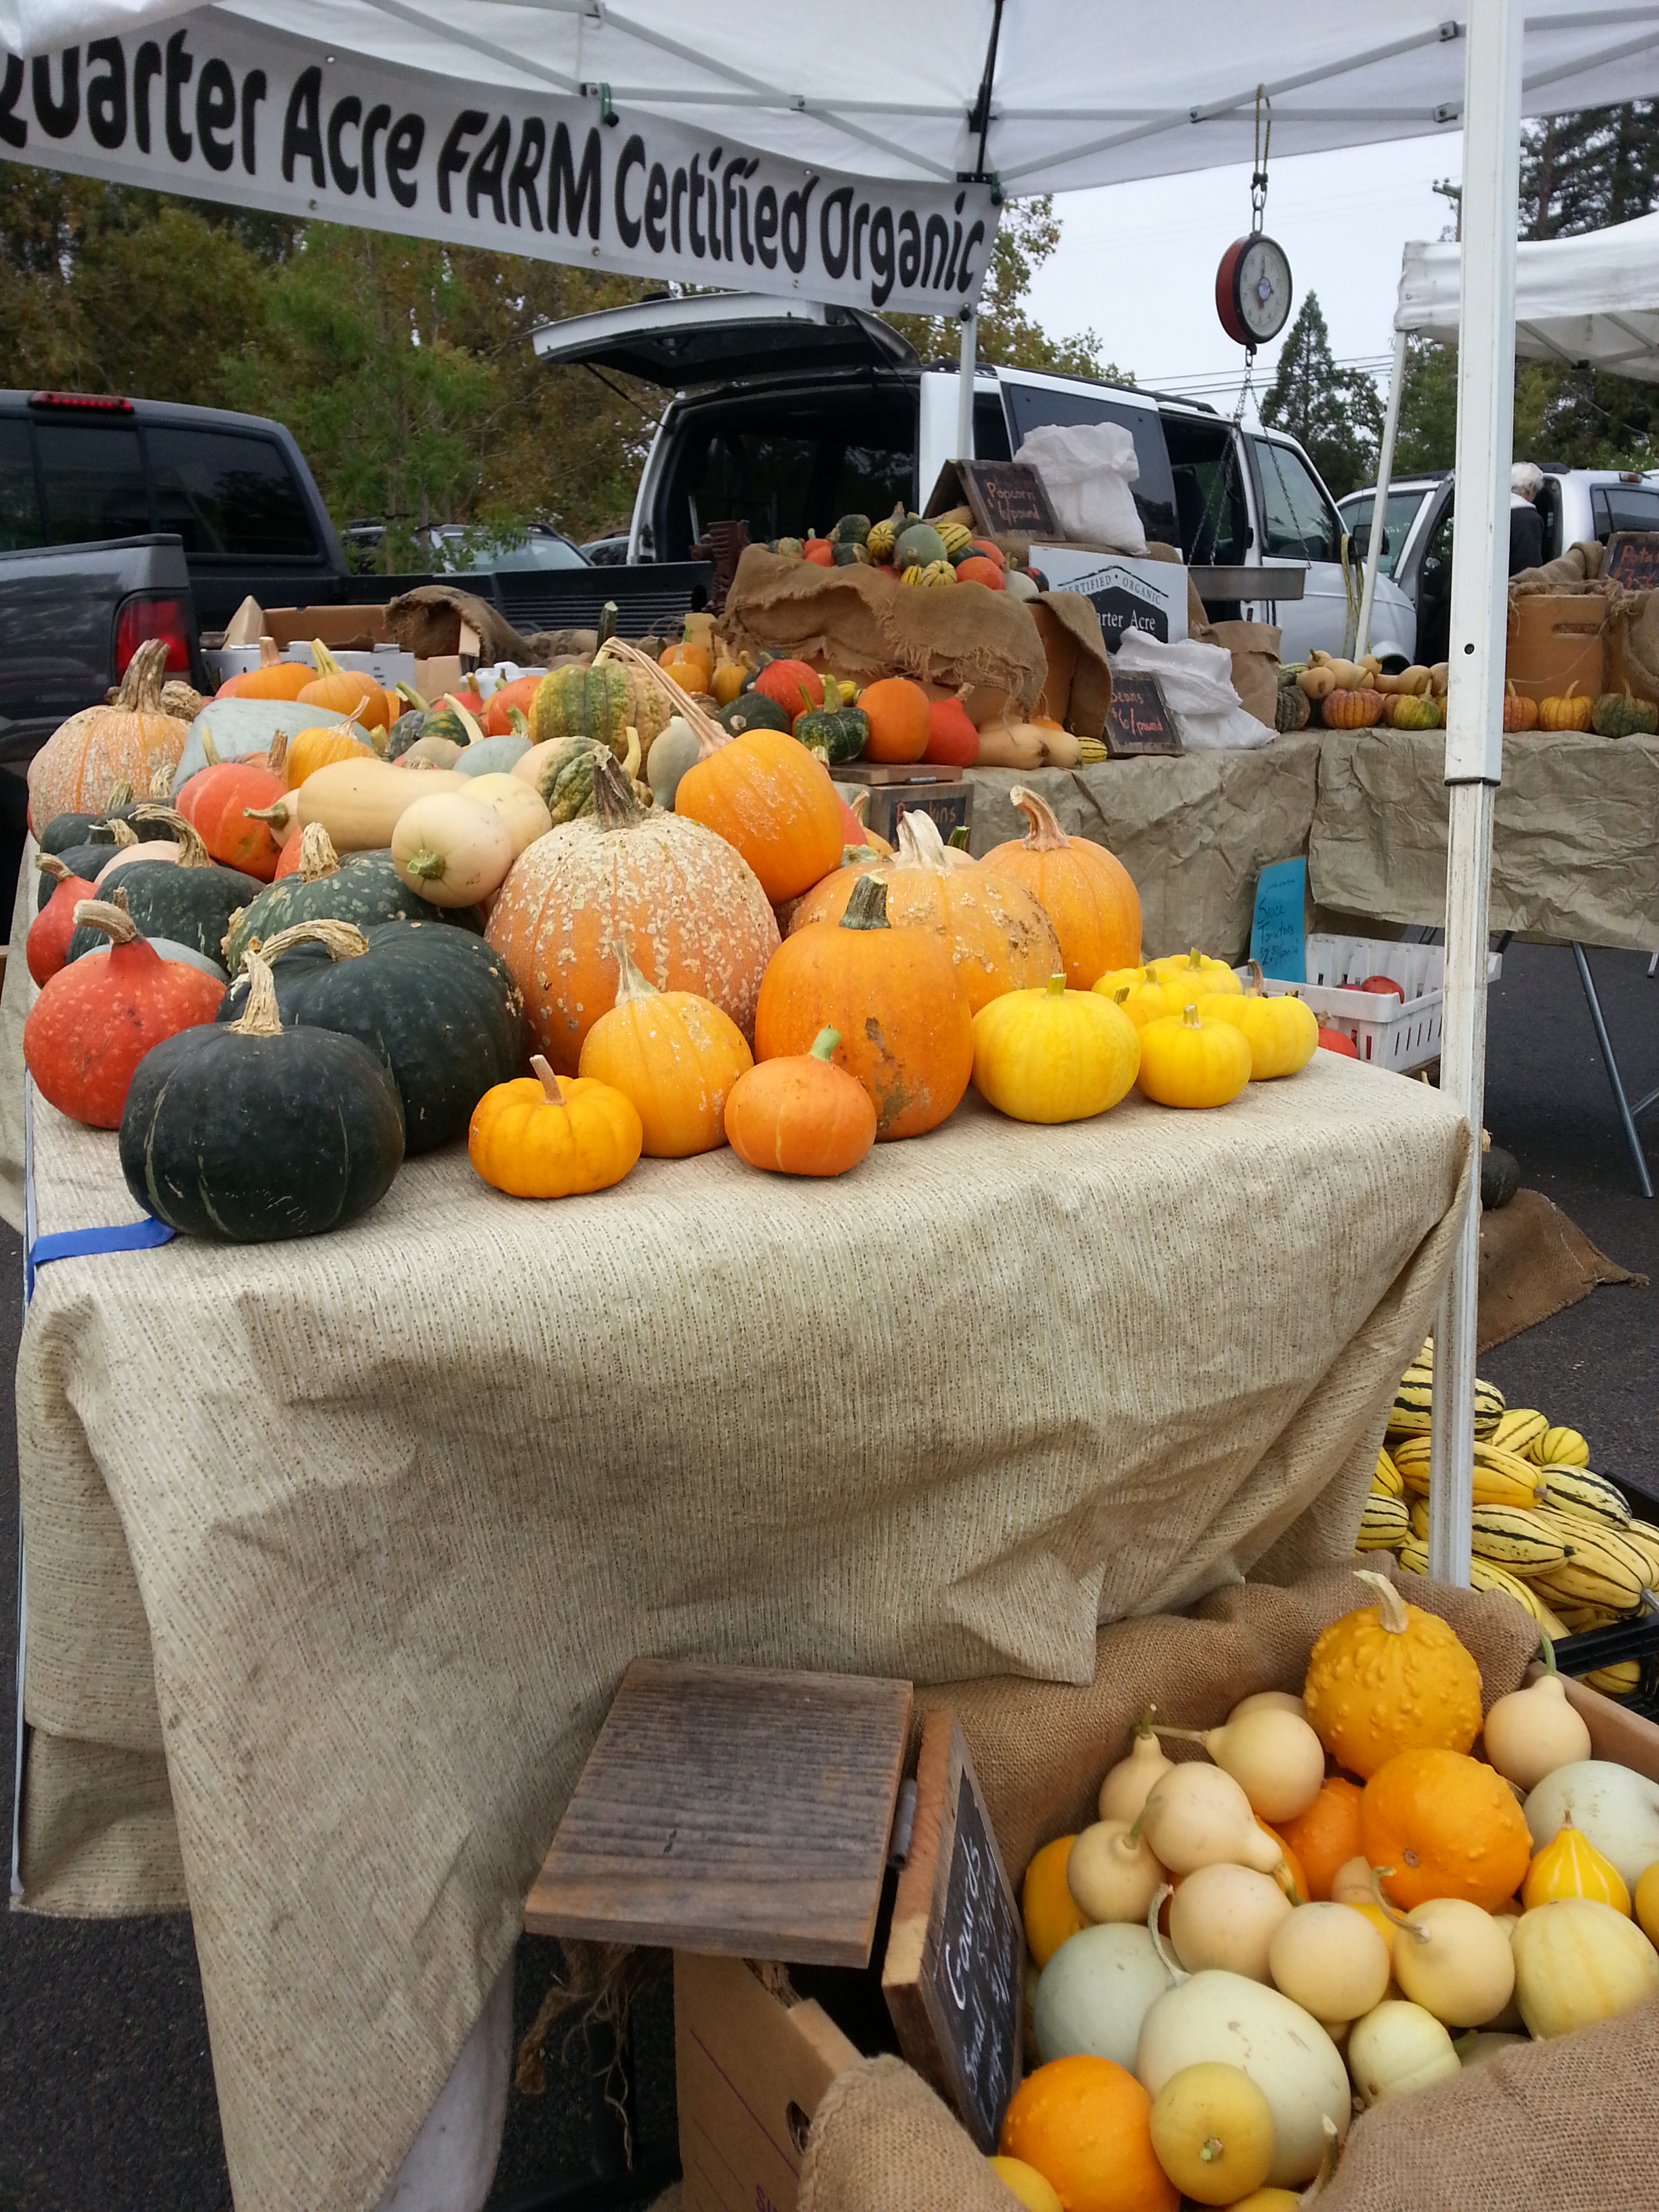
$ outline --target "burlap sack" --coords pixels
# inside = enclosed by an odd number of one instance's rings
[[[898,587],[891,578],[858,565],[829,568],[781,557],[752,545],[743,555],[724,611],[723,626],[735,647],[797,657],[862,684],[896,672],[950,691],[966,685],[986,696],[1003,695],[1028,714],[1036,710],[1047,670],[1043,647],[1029,605],[981,587],[931,590]]]
[[[447,585],[422,586],[392,599],[386,609],[387,629],[397,645],[421,659],[457,654],[463,621],[471,626],[480,640],[480,657],[486,664],[504,659],[528,664],[533,659],[528,643],[495,609],[474,595]]]
[[[1275,731],[1281,630],[1277,625],[1231,621],[1210,624],[1207,641],[1227,648],[1231,658],[1233,685],[1245,709],[1256,720]]]
[[[1553,594],[1598,588],[1606,550],[1598,541],[1577,542],[1556,559],[1533,568],[1518,572],[1508,580],[1510,597],[1538,592]]]
[[[1044,651],[1047,670],[1037,710],[1057,720],[1079,737],[1099,738],[1104,728],[1111,698],[1111,671],[1098,613],[1089,599],[1076,593],[1054,591],[1030,605]]]
[[[1659,592],[1627,593],[1610,586],[1607,660],[1608,689],[1631,691],[1636,697],[1659,704]]]

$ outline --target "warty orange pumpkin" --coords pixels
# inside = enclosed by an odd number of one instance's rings
[[[120,784],[142,796],[159,788],[164,778],[167,794],[189,735],[188,725],[164,711],[160,693],[168,647],[166,639],[153,639],[139,646],[128,665],[114,702],[86,708],[63,723],[31,760],[27,769],[28,817],[38,830],[60,813],[102,813]]]
[[[693,724],[700,738],[699,759],[679,780],[673,805],[676,815],[701,823],[723,838],[742,855],[774,905],[800,895],[837,866],[844,840],[838,798],[824,763],[786,732],[756,727],[732,738],[705,719]]]
[[[1046,799],[1018,786],[1010,792],[1011,801],[1026,815],[1030,826],[1024,837],[994,847],[981,863],[987,869],[1012,877],[1030,891],[1051,918],[1058,939],[1069,988],[1088,990],[1108,970],[1130,966],[1139,958],[1142,914],[1138,893],[1127,869],[1103,847],[1064,833]]]

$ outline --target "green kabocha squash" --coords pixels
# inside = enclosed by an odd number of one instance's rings
[[[404,1153],[404,1115],[397,1088],[379,1055],[356,1037],[315,1026],[282,1026],[270,968],[253,952],[247,1006],[238,1022],[205,1024],[164,1041],[144,1056],[133,1077],[119,1128],[119,1158],[128,1187],[140,1204],[177,1231],[222,1242],[259,1243],[302,1237],[343,1226],[368,1212],[389,1188]]]
[[[134,847],[141,841],[125,820],[116,820],[106,825],[96,825],[86,842],[58,847],[41,846],[35,862],[41,878],[37,906],[43,909],[62,877],[57,872],[60,866],[73,875],[92,883],[119,848]]]
[[[501,957],[479,937],[433,921],[383,923],[368,933],[335,921],[303,923],[270,939],[262,952],[270,969],[281,1020],[355,1036],[380,1057],[398,1088],[404,1109],[406,1152],[412,1156],[464,1134],[483,1092],[522,1073],[531,1048],[522,1000]],[[251,991],[245,974],[228,989],[217,1018],[227,1023],[242,1017]]]
[[[1509,1204],[1519,1189],[1520,1167],[1514,1154],[1493,1144],[1482,1154],[1480,1171],[1480,1203],[1483,1210],[1498,1210]]]
[[[866,544],[872,528],[871,518],[862,514],[852,514],[842,517],[837,521],[830,533],[831,541],[836,544],[854,545],[862,548]]]
[[[170,809],[147,807],[137,810],[136,819],[157,834],[153,842],[175,841],[181,849],[177,861],[136,859],[104,880],[100,894],[106,899],[119,895],[143,936],[174,940],[217,961],[233,915],[265,888],[258,878],[214,862],[194,828]],[[66,965],[102,947],[106,939],[96,930],[76,928],[69,941]]]
[[[747,690],[720,710],[716,718],[724,730],[735,736],[748,729],[774,729],[787,733],[792,730],[793,719],[787,708],[765,693]]]
[[[606,744],[619,759],[624,754],[626,729],[634,720],[632,688],[625,670],[610,662],[597,662],[587,668],[576,665],[553,671],[543,679],[532,699],[529,718],[532,738],[538,744],[558,738],[578,737]]]
[[[233,976],[241,969],[248,952],[301,921],[327,920],[348,921],[364,929],[392,920],[476,921],[476,909],[439,909],[409,889],[397,874],[389,851],[377,850],[349,855],[343,862],[320,823],[309,823],[303,831],[300,866],[292,874],[253,888],[257,892],[227,924],[222,956]]]
[[[836,708],[821,708],[803,713],[795,722],[793,733],[798,741],[824,760],[831,768],[861,754],[870,732],[866,714],[854,706]]]
[[[1610,738],[1621,738],[1634,735],[1652,735],[1659,726],[1659,709],[1646,701],[1636,699],[1627,688],[1625,691],[1603,693],[1595,698],[1591,711],[1591,728],[1597,735]]]

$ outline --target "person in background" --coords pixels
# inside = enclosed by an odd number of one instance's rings
[[[1544,480],[1541,470],[1534,464],[1522,461],[1512,465],[1508,573],[1511,576],[1541,565],[1544,558],[1544,521],[1534,503]]]

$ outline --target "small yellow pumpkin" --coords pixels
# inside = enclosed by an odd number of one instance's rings
[[[1172,1012],[1206,994],[1243,994],[1243,984],[1229,963],[1202,954],[1194,947],[1187,954],[1160,959],[1149,964],[1148,972],[1166,991]]]
[[[1385,1577],[1370,1571],[1358,1571],[1357,1577],[1376,1591],[1376,1602],[1348,1613],[1322,1631],[1313,1649],[1303,1691],[1308,1718],[1327,1750],[1348,1771],[1366,1780],[1399,1752],[1430,1748],[1468,1752],[1481,1728],[1480,1676],[1474,1658],[1444,1621],[1406,1602]]]
[[[1569,1809],[1557,1834],[1534,1856],[1521,1893],[1523,1907],[1528,1910],[1567,1897],[1581,1898],[1604,1904],[1628,1917],[1632,1911],[1631,1894],[1620,1873],[1575,1825]]]
[[[1104,978],[1092,988],[1121,1009],[1140,1031],[1152,1022],[1167,1018],[1175,1010],[1162,985],[1142,970],[1142,979],[1127,983],[1118,980],[1111,989],[1107,988],[1109,978]]]
[[[641,1154],[643,1133],[640,1115],[631,1102],[608,1085],[590,1079],[559,1077],[540,1054],[532,1058],[532,1077],[514,1079],[487,1091],[474,1110],[467,1137],[470,1158],[483,1180],[509,1195],[546,1199],[591,1193],[613,1186],[630,1172]]]
[[[375,749],[349,721],[303,730],[289,739],[283,772],[285,789],[294,790],[318,770],[333,763],[375,757]]]
[[[1544,698],[1539,704],[1536,727],[1547,732],[1582,732],[1589,730],[1594,702],[1590,696],[1579,695],[1576,684],[1570,684],[1565,693]]]
[[[1150,1022],[1141,1033],[1139,1085],[1145,1095],[1162,1105],[1184,1109],[1206,1109],[1224,1105],[1238,1096],[1250,1081],[1251,1048],[1242,1032],[1225,1023],[1201,1018],[1194,1005],[1188,1003],[1181,1014]]]
[[[1091,991],[1068,990],[1063,972],[1052,976],[1045,988],[1009,991],[982,1006],[973,1019],[974,1085],[990,1103],[1013,1119],[1050,1124],[1090,1118],[1118,1103],[1134,1082],[1140,1059],[1140,1039],[1133,1024],[1116,1006]]]
[[[1319,1023],[1310,1007],[1294,994],[1267,994],[1261,965],[1251,962],[1254,988],[1250,993],[1219,993],[1200,999],[1197,1008],[1201,1019],[1225,1022],[1241,1031],[1250,1048],[1252,1081],[1277,1079],[1296,1073],[1310,1063],[1318,1046]]]

